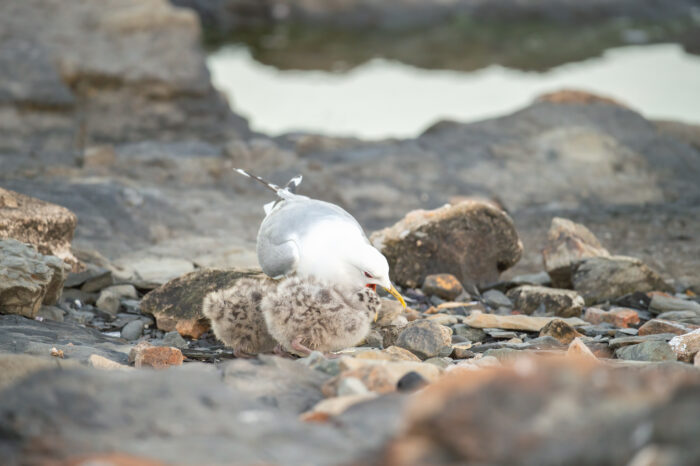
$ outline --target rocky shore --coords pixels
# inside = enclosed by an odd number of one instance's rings
[[[296,133],[275,138],[253,133],[211,85],[205,65],[198,15],[163,1],[56,2],[33,0],[0,4],[0,134],[0,456],[5,464],[270,464],[693,464],[700,461],[700,297],[700,128],[679,123],[650,121],[613,99],[574,91],[552,92],[515,114],[471,124],[443,120],[413,139],[368,141]],[[266,355],[241,360],[214,338],[200,305],[205,294],[256,274],[255,236],[269,193],[232,173],[232,166],[244,166],[278,183],[303,172],[303,194],[338,203],[358,218],[392,266],[392,276],[409,303],[406,311],[384,295],[380,315],[363,344],[329,359],[318,353],[297,359]],[[309,2],[233,2],[244,11],[297,15]],[[453,2],[486,12],[512,2]],[[630,2],[601,2],[595,12],[629,8]],[[667,16],[686,11],[693,2],[674,2]],[[377,8],[374,2],[343,2],[361,8]],[[188,2],[205,18],[202,2]],[[519,2],[533,9],[540,2]]]

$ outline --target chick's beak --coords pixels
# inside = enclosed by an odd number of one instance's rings
[[[393,285],[390,285],[390,288],[388,288],[384,287],[386,291],[390,293],[393,296],[400,302],[404,309],[406,308],[406,304],[405,301],[401,295],[396,289]]]

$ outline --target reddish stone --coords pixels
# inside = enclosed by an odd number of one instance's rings
[[[682,323],[660,319],[652,319],[640,327],[638,334],[641,336],[665,333],[672,333],[678,335],[682,335],[700,327],[695,325]]]
[[[135,367],[139,368],[144,367],[150,367],[156,369],[165,369],[171,366],[178,366],[183,363],[184,357],[181,351],[177,348],[171,347],[154,346],[146,342],[142,342],[135,346],[131,351],[129,357],[130,361],[134,363]]]
[[[587,308],[583,319],[595,325],[605,323],[609,323],[617,327],[626,328],[634,325],[639,324],[640,320],[637,312],[632,309],[622,308],[617,308],[607,311],[597,308]]]

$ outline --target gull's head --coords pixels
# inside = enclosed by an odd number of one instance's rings
[[[376,289],[376,286],[381,286],[398,300],[405,309],[406,303],[400,294],[392,284],[389,277],[389,266],[387,260],[379,251],[369,244],[365,244],[356,249],[352,256],[347,258],[350,265],[348,272],[358,285],[367,286]]]

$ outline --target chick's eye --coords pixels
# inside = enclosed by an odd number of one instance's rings
[[[364,275],[368,278],[374,278],[370,273],[366,272],[364,272]]]

